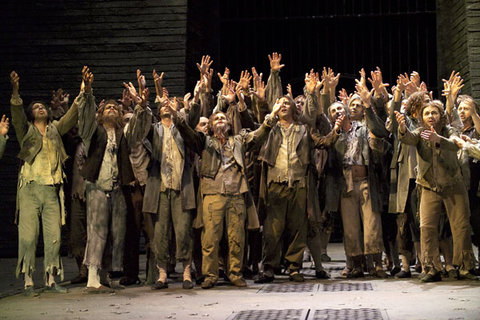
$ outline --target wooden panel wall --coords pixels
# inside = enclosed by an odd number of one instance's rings
[[[121,98],[123,81],[135,81],[137,67],[146,74],[147,83],[153,88],[151,71],[155,68],[165,72],[164,84],[174,95],[183,94],[185,86],[185,68],[187,25],[187,0],[151,0],[147,1],[135,0],[126,1],[118,0],[105,1],[47,0],[40,1],[26,0],[7,0],[2,2],[0,13],[0,114],[9,114],[9,102],[11,91],[8,75],[13,69],[20,74],[20,91],[25,103],[38,99],[49,101],[53,90],[61,87],[71,94],[72,99],[78,94],[81,77],[81,67],[87,64],[95,74],[94,91],[97,100],[110,97]],[[16,228],[13,223],[18,165],[17,156],[19,149],[12,127],[6,153],[0,163],[0,179],[2,186],[0,190],[0,218],[2,222],[0,226],[0,257],[15,255],[17,249]]]
[[[473,0],[461,0],[457,1],[447,0],[437,0],[438,12],[437,16],[438,40],[438,70],[439,82],[443,78],[448,77],[452,70],[458,71],[464,79],[465,86],[462,90],[463,93],[471,95],[476,99],[480,99],[480,2]]]

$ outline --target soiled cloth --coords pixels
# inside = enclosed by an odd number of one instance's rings
[[[282,140],[274,166],[269,168],[267,178],[267,182],[268,186],[271,182],[282,183],[287,183],[290,188],[296,181],[304,188],[306,184],[306,179],[305,179],[307,171],[308,163],[302,164],[297,154],[296,145],[296,137],[299,131],[299,125],[295,124],[290,125],[288,128],[281,123],[277,123],[280,129]]]

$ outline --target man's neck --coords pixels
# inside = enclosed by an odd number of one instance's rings
[[[294,122],[292,117],[287,117],[289,118],[281,118],[280,117],[279,122],[287,128],[289,128],[292,123],[293,125],[293,121]]]
[[[104,122],[103,125],[106,130],[114,130],[116,129],[114,124],[113,124],[109,122]]]
[[[171,127],[173,123],[171,117],[162,117],[161,120],[162,125],[168,128],[170,128]]]
[[[35,120],[34,123],[35,127],[44,135],[46,133],[47,123],[45,120]]]
[[[471,117],[467,119],[465,120],[467,121],[463,122],[463,127],[462,132],[466,131],[467,130],[473,126],[473,121]]]

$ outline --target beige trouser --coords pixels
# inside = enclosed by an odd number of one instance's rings
[[[224,232],[224,223],[226,227],[228,246],[228,256],[226,270],[228,270],[228,278],[233,281],[243,278],[241,273],[245,241],[245,219],[246,215],[244,197],[243,195],[232,195],[216,194],[214,195],[205,195],[203,201],[203,219],[204,227],[202,233],[202,271],[206,279],[212,279],[215,283],[218,279],[219,267],[219,251],[220,241]]]
[[[366,178],[353,182],[353,190],[348,195],[342,194],[341,199],[341,214],[343,223],[345,252],[347,256],[359,256],[363,254],[376,254],[384,251],[382,232],[381,216],[379,212],[374,212],[372,208],[368,182]],[[364,250],[362,250],[362,242],[364,245]],[[362,232],[363,234],[363,242],[362,239]]]
[[[438,231],[439,219],[442,212],[442,206],[446,206],[445,207],[450,224],[453,237],[453,264],[459,266],[461,270],[470,270],[474,268],[474,258],[472,245],[470,236],[469,209],[468,196],[464,185],[461,181],[456,184],[447,188],[441,192],[436,192],[426,188],[421,187],[420,214],[421,245],[424,262],[425,267],[435,267],[436,270],[442,270],[442,266],[439,253],[439,242]]]

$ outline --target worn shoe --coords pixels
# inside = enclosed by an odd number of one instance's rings
[[[347,274],[347,278],[361,278],[365,277],[364,272],[360,269],[357,269],[353,270],[348,276]]]
[[[290,281],[297,282],[304,282],[304,276],[301,274],[297,272],[293,272],[295,273],[290,274],[289,279]]]
[[[352,272],[352,269],[351,269],[347,267],[346,267],[342,270],[341,275],[341,276],[349,278],[349,276]]]
[[[449,279],[452,280],[458,280],[459,278],[459,274],[458,270],[454,269],[452,269],[447,272],[447,274]]]
[[[397,274],[401,271],[401,268],[399,267],[395,267],[391,270],[390,274],[391,276],[395,276]]]
[[[442,273],[437,271],[435,272],[431,272],[427,273],[424,277],[421,278],[421,281],[425,283],[433,282],[437,282],[442,281],[441,274]]]
[[[386,272],[382,269],[380,270],[376,270],[376,277],[381,279],[385,279],[389,277],[388,276]]]
[[[101,285],[101,286],[97,288],[93,287],[87,287],[84,292],[86,294],[107,294],[114,293],[115,291],[107,286]]]
[[[79,275],[78,276],[74,278],[70,281],[72,285],[73,284],[80,284],[87,283],[88,278],[87,276]]]
[[[331,262],[331,257],[330,257],[325,253],[323,254],[321,254],[321,261],[324,262]]]
[[[376,277],[377,276],[377,272],[375,268],[370,268],[368,271],[368,275],[372,277]]]
[[[54,283],[50,286],[48,286],[48,285],[44,287],[44,292],[51,293],[68,293],[68,289],[56,283]]]
[[[315,275],[316,275],[316,279],[329,279],[330,277],[330,275],[324,270],[320,270],[322,271],[317,271]]]
[[[134,278],[127,276],[125,276],[121,278],[119,282],[120,285],[127,286],[139,284],[141,283],[139,278]]]
[[[204,289],[209,289],[214,287],[215,286],[215,282],[212,280],[207,278],[206,280],[205,278],[205,281],[201,283],[201,288]]]
[[[247,285],[246,281],[242,278],[238,278],[240,279],[237,279],[233,281],[231,281],[231,284],[237,287],[246,287]]]
[[[415,265],[415,269],[414,267],[415,272],[420,273],[422,273],[422,266],[419,264]]]
[[[194,285],[193,285],[192,281],[188,280],[184,280],[182,285],[183,289],[193,289]]]
[[[464,280],[472,280],[477,281],[479,280],[476,275],[471,272],[467,272],[469,273],[460,273],[459,275],[459,279]]]
[[[35,297],[39,296],[38,292],[35,291],[33,286],[29,286],[25,287],[23,292],[22,295],[29,297]]]
[[[167,281],[163,282],[161,281],[157,281],[151,288],[151,290],[158,290],[168,288],[168,283]]]
[[[402,270],[396,274],[395,277],[395,278],[400,279],[407,278],[411,278],[412,274],[411,275],[411,271],[405,272],[407,271]]]
[[[275,277],[273,276],[268,276],[264,274],[261,274],[258,278],[254,280],[254,283],[261,284],[266,283],[270,283],[274,281]]]

